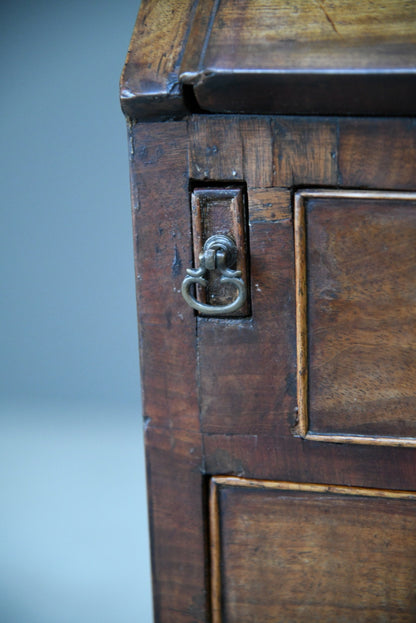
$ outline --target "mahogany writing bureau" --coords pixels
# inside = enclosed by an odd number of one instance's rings
[[[164,623],[379,622],[416,621],[416,124],[416,3],[398,1],[360,1],[143,0],[122,77],[121,102],[128,121],[137,292],[156,622]]]

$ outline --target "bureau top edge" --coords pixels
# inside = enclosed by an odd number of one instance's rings
[[[128,117],[139,120],[150,120],[182,117],[190,113],[354,115],[415,115],[416,108],[416,3],[399,0],[382,0],[376,3],[370,0],[335,0],[330,3],[312,3],[308,0],[299,0],[295,3],[275,0],[142,0],[121,78],[120,95],[122,110]]]

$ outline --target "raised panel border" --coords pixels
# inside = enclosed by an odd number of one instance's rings
[[[416,192],[377,191],[326,189],[299,190],[294,196],[294,237],[295,259],[296,304],[297,378],[298,421],[293,433],[305,439],[323,442],[363,444],[367,445],[416,447],[416,438],[332,433],[317,433],[309,430],[308,402],[308,333],[307,310],[307,274],[305,206],[306,201],[311,198],[329,198],[401,200],[416,201]]]

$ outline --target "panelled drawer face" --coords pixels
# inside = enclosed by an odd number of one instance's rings
[[[306,438],[325,441],[368,443],[390,445],[416,445],[416,193],[341,191],[299,191],[295,197],[295,252],[296,270],[299,433]]]
[[[379,621],[412,622],[416,616],[416,494],[410,493],[250,480],[227,477],[216,477],[211,484],[210,524],[211,528],[213,623],[245,623],[276,621],[289,623]]]

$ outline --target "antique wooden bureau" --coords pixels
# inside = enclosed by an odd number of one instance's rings
[[[121,103],[128,120],[136,272],[156,621],[163,623],[223,623],[416,621],[416,119],[416,3],[400,1],[356,1],[143,0],[121,82]]]

